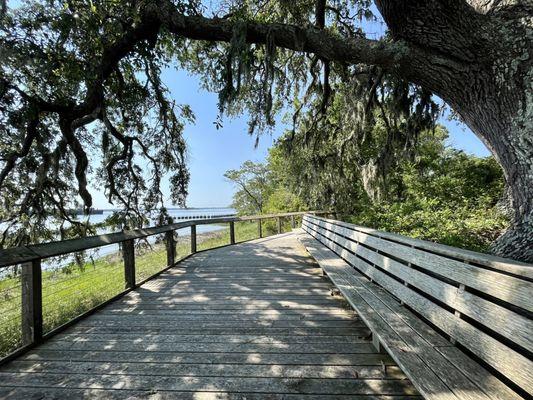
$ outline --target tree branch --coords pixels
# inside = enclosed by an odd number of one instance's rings
[[[247,22],[246,39],[247,43],[263,44],[267,42],[267,37],[278,47],[301,52],[313,53],[325,60],[345,62],[350,64],[359,63],[378,65],[386,69],[405,68],[409,67],[410,50],[400,43],[394,43],[363,38],[345,38],[336,36],[324,30],[313,27],[306,28],[288,24]],[[161,23],[172,33],[181,37],[197,40],[231,42],[236,21],[217,18],[208,18],[201,16],[188,16],[181,14],[169,1],[161,1],[161,6],[155,11]]]

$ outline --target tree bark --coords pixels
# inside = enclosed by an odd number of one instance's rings
[[[413,60],[416,66],[409,79],[433,91],[447,102],[482,141],[502,166],[514,213],[511,227],[493,244],[493,251],[499,255],[533,262],[533,8],[518,1],[471,1],[472,5],[456,0],[428,1],[422,6],[415,0],[376,0],[377,4],[396,41],[402,40],[428,54],[427,58]]]

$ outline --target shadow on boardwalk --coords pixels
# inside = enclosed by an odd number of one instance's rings
[[[165,273],[77,324],[0,370],[0,398],[51,398],[236,399],[321,399],[325,398],[346,399],[405,399],[417,397],[415,389],[389,357],[374,350],[368,329],[334,292],[331,286],[294,236],[289,233],[196,254]]]

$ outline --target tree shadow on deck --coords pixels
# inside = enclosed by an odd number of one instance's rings
[[[372,394],[410,397],[416,395],[416,390],[387,355],[377,353],[372,346],[368,329],[335,292],[316,264],[291,234],[285,234],[198,253],[57,336],[2,371],[10,371],[11,385],[31,387],[38,385],[46,392],[64,394],[67,387],[82,397],[125,398],[132,396],[143,398],[187,398],[248,399],[259,398],[278,399],[305,394],[317,399],[332,395],[348,399]],[[22,394],[31,389],[17,389],[15,394]]]

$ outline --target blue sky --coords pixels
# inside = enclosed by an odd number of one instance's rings
[[[223,128],[218,130],[213,123],[217,117],[217,94],[202,89],[198,77],[181,70],[170,69],[164,72],[163,79],[177,103],[189,104],[196,115],[196,124],[186,126],[185,135],[188,146],[188,160],[191,176],[187,206],[192,207],[213,207],[230,205],[235,187],[223,177],[226,170],[238,168],[245,160],[252,160],[258,162],[265,160],[269,148],[286,127],[281,122],[276,126],[273,133],[262,135],[258,147],[254,148],[255,138],[247,134],[247,115],[231,119],[224,118]],[[440,122],[450,130],[449,145],[471,154],[482,156],[490,155],[487,149],[465,125],[457,121],[449,121],[444,118]],[[109,208],[108,204],[102,193],[96,192],[94,198],[94,207],[99,208]],[[169,191],[167,184],[163,183],[163,191],[166,195]]]

